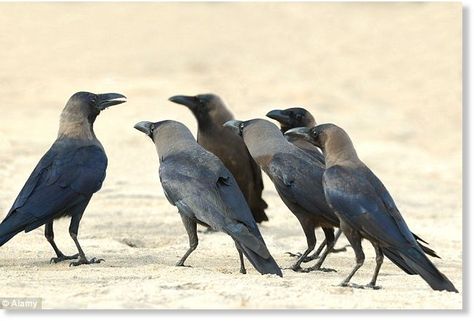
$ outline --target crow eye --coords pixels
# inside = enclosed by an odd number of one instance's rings
[[[302,119],[302,115],[301,114],[297,114],[296,116],[296,120],[300,121]]]

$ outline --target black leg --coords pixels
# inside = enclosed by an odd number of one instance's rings
[[[78,258],[78,254],[71,256],[65,256],[59,249],[55,243],[54,240],[53,221],[50,222],[45,224],[45,236],[46,238],[53,248],[55,252],[57,257],[54,257],[50,259],[50,263],[57,263],[65,260],[76,259]]]
[[[244,259],[242,251],[240,247],[237,243],[235,243],[236,245],[237,250],[239,254],[240,264],[240,273],[245,274],[246,274],[246,269],[244,263]]]
[[[105,260],[101,259],[96,259],[95,257],[88,261],[81,247],[77,238],[79,225],[80,221],[82,217],[82,212],[81,210],[80,214],[73,215],[71,219],[71,222],[69,227],[69,231],[70,235],[74,242],[77,248],[79,253],[79,260],[75,262],[70,263],[70,266],[76,266],[86,264],[90,264],[99,263]]]
[[[358,270],[363,264],[365,259],[365,256],[362,249],[361,242],[361,237],[358,232],[349,227],[341,222],[341,228],[352,247],[354,251],[356,258],[356,265],[350,273],[344,280],[340,285],[344,287],[349,285],[351,279]],[[355,287],[364,288],[361,286],[352,285]]]
[[[319,258],[319,256],[326,245],[328,240],[324,239],[320,246],[318,248],[312,255],[307,257],[308,260],[304,262],[308,262],[315,259]]]
[[[341,248],[335,249],[337,248],[333,248],[331,252],[335,253],[342,252],[347,252],[346,247],[350,245],[347,245]],[[335,241],[336,243],[342,233],[342,230],[340,229],[338,229],[335,235]]]
[[[337,272],[336,270],[332,269],[321,268],[322,265],[329,253],[331,253],[333,248],[334,248],[336,241],[334,234],[334,229],[332,228],[323,228],[323,230],[325,234],[325,238],[327,245],[326,249],[325,250],[316,264],[312,267],[306,270],[307,272],[317,270],[325,272]]]
[[[313,224],[310,220],[300,219],[300,223],[302,227],[306,237],[307,243],[307,248],[305,252],[300,256],[296,263],[291,266],[290,268],[294,271],[301,271],[301,264],[305,259],[310,252],[315,248],[316,242],[316,237],[314,229],[315,229],[314,222]]]
[[[197,223],[193,220],[192,219],[185,216],[186,215],[181,215],[182,221],[183,223],[189,238],[189,248],[185,254],[183,256],[176,264],[176,266],[184,266],[184,263],[188,256],[197,248],[198,244],[197,227]]]
[[[378,244],[372,243],[374,247],[376,254],[376,265],[372,279],[368,285],[366,286],[375,289],[380,289],[380,287],[378,286],[376,286],[376,282],[381,266],[383,262],[384,256],[382,251]]]

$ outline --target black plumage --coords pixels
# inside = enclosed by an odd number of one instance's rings
[[[85,255],[79,244],[77,237],[80,220],[93,194],[100,189],[106,174],[107,158],[102,146],[96,137],[93,130],[93,123],[101,111],[110,106],[125,102],[121,94],[101,94],[97,95],[85,92],[80,92],[73,95],[67,103],[61,115],[58,137],[51,147],[41,159],[23,187],[5,218],[0,225],[0,247],[21,231],[28,232],[45,224],[45,236],[52,246],[57,256],[51,259],[52,263],[68,259],[80,258],[74,265],[96,263],[102,261],[94,259],[87,260]],[[69,232],[77,247],[79,253],[72,256],[66,256],[59,250],[54,241],[53,221],[63,216],[71,216],[71,222]]]
[[[201,224],[223,232],[231,236],[236,245],[241,262],[241,272],[245,273],[242,252],[260,273],[282,275],[280,269],[269,252],[261,235],[250,210],[233,176],[218,158],[198,144],[189,130],[181,123],[174,121],[165,121],[157,123],[143,122],[136,124],[135,128],[145,133],[152,138],[157,148],[160,162],[160,180],[165,194],[169,202],[177,207],[189,237],[190,248],[176,265],[182,266],[187,258],[198,246],[197,224]]]
[[[370,241],[376,250],[376,266],[373,277],[368,286],[375,288],[379,271],[383,262],[384,255],[408,274],[418,274],[435,290],[457,291],[453,284],[434,265],[423,252],[428,250],[429,254],[435,254],[432,250],[420,245],[417,240],[423,241],[412,233],[407,225],[389,193],[383,184],[375,175],[359,158],[347,133],[342,129],[332,124],[326,124],[310,128],[298,128],[290,130],[287,134],[303,137],[322,149],[325,156],[327,168],[323,176],[323,184],[326,199],[341,221],[341,228],[354,250],[356,257],[356,265],[341,285],[347,286],[351,278],[363,264],[365,258],[361,245],[362,238]]]
[[[262,119],[254,119],[247,121],[239,121],[235,120],[227,122],[225,126],[234,129],[235,133],[243,137],[244,141],[252,156],[272,181],[279,195],[283,201],[300,222],[307,240],[307,249],[291,268],[296,271],[301,271],[301,264],[316,246],[315,227],[321,227],[325,235],[327,246],[319,261],[311,268],[303,271],[316,270],[329,270],[320,268],[328,254],[333,248],[335,243],[334,228],[339,226],[339,221],[337,217],[329,207],[325,199],[321,181],[324,170],[320,163],[315,161],[299,148],[288,142],[278,128],[270,122]]]
[[[279,122],[281,132],[284,133],[292,128],[305,127],[312,127],[316,126],[315,119],[311,113],[302,107],[295,107],[282,110],[276,109],[267,113],[266,116]],[[303,138],[296,136],[286,136],[287,140],[304,151],[317,162],[324,166],[325,162],[324,157],[320,150],[315,146]]]
[[[261,171],[259,167],[252,158],[241,138],[233,134],[231,130],[222,126],[227,121],[233,119],[233,115],[219,96],[212,94],[202,94],[195,96],[185,96],[179,95],[171,97],[169,100],[175,103],[183,105],[189,108],[194,115],[198,123],[197,142],[206,149],[218,157],[231,172],[235,178],[248,204],[257,223],[269,220],[264,210],[269,207],[262,197],[263,188],[264,188]]]
[[[314,117],[307,109],[300,107],[291,107],[293,108],[282,109],[274,109],[267,113],[266,116],[277,121],[280,125],[280,129],[283,134],[287,131],[293,128],[304,127],[313,127],[317,125]],[[284,136],[288,141],[302,150],[311,158],[322,167],[325,167],[324,157],[321,151],[315,146],[302,137],[296,136]],[[308,262],[318,258],[320,254],[326,245],[326,238],[313,254],[306,257],[303,261]],[[342,232],[339,228],[334,236],[335,242],[338,240]],[[339,249],[333,248],[332,252],[339,252],[346,251],[345,247]],[[286,252],[292,256],[301,257],[301,253],[294,254],[290,252]]]

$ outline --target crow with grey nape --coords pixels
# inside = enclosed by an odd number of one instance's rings
[[[307,249],[291,267],[292,270],[307,272],[312,270],[329,271],[335,270],[321,267],[327,256],[335,245],[334,227],[339,227],[339,220],[327,204],[324,195],[321,180],[325,168],[308,156],[303,150],[288,142],[279,129],[272,123],[263,119],[254,119],[247,121],[234,120],[226,122],[225,126],[233,129],[236,134],[242,137],[252,156],[272,181],[279,195],[284,203],[297,218],[304,232],[307,242]],[[325,235],[327,246],[317,263],[311,269],[302,269],[301,264],[314,249],[316,245],[316,236],[315,231],[316,227],[321,227]]]
[[[120,104],[125,102],[126,97],[120,94],[113,93],[103,94],[95,94],[87,92],[78,92],[69,99],[61,114],[58,135],[56,140],[48,151],[41,159],[23,187],[10,210],[0,225],[0,247],[21,231],[28,232],[45,224],[45,236],[57,255],[49,261],[55,263],[66,260],[80,258],[70,265],[77,265],[99,263],[104,260],[93,258],[88,260],[77,239],[80,220],[93,194],[99,190],[106,175],[107,159],[103,147],[95,135],[93,128],[94,121],[101,111],[111,106]],[[64,216],[71,217],[69,232],[78,250],[78,254],[70,256],[64,255],[57,246],[54,240],[53,221]]]
[[[190,248],[178,262],[176,266],[184,266],[185,260],[198,246],[197,223],[228,234],[234,240],[240,259],[240,272],[246,274],[243,258],[244,254],[260,274],[274,274],[282,276],[281,270],[269,252],[244,197],[231,173],[224,165],[219,158],[198,144],[187,127],[176,121],[167,120],[159,122],[142,121],[134,125],[136,129],[143,132],[153,140],[159,157],[159,177],[166,197],[171,204],[177,207],[189,238]]]
[[[420,275],[434,290],[458,292],[454,286],[445,275],[441,273],[427,257],[424,252],[435,257],[435,252],[418,242],[422,240],[412,233],[403,218],[391,196],[383,184],[371,170],[359,159],[351,140],[343,129],[333,124],[324,124],[311,128],[296,128],[288,131],[287,135],[303,137],[323,150],[326,162],[326,169],[323,175],[323,184],[326,200],[339,218],[341,228],[354,250],[356,258],[356,265],[341,285],[359,287],[359,285],[349,284],[352,277],[363,264],[365,259],[361,244],[362,238],[370,241],[375,249],[376,255],[376,267],[372,278],[367,287],[377,288],[376,281],[385,255],[406,273]]]
[[[282,110],[275,109],[267,113],[266,116],[279,122],[281,132],[284,133],[290,129],[300,127],[312,127],[316,126],[316,122],[312,114],[302,107],[293,107]],[[298,136],[285,136],[288,141],[303,150],[306,154],[323,167],[325,167],[324,157],[320,150],[317,147],[306,140]],[[308,262],[318,258],[320,254],[326,245],[326,240],[324,240],[316,251],[312,255],[308,255],[304,261],[304,262]],[[342,252],[346,251],[346,247],[338,249],[334,248],[331,252]],[[339,228],[335,235],[336,243],[342,232]],[[294,254],[290,252],[286,252],[292,256],[300,257],[301,253]]]
[[[223,127],[224,123],[229,120],[234,119],[232,114],[228,109],[222,99],[218,96],[214,94],[201,94],[194,96],[187,96],[179,95],[169,98],[170,101],[188,107],[197,120],[198,124],[197,142],[206,149],[218,157],[230,171],[233,175],[248,204],[257,223],[269,220],[264,210],[269,207],[262,197],[262,192],[264,187],[261,172],[259,167],[252,158],[241,138],[235,135],[227,128]]]

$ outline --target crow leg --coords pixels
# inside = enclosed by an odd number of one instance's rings
[[[244,263],[244,259],[242,251],[240,247],[237,243],[235,243],[236,245],[237,250],[239,254],[240,264],[240,273],[242,274],[246,274],[246,269]]]
[[[309,262],[319,258],[322,251],[327,244],[327,242],[325,238],[318,248],[312,255],[308,255],[303,261],[304,262]],[[348,245],[338,249],[334,248],[329,252],[332,253],[345,252]],[[343,230],[339,229],[338,230],[335,235],[335,242],[337,242],[338,238],[339,238]],[[299,257],[303,254],[299,253],[293,254],[294,253],[286,252],[291,256]]]
[[[327,243],[326,237],[318,248],[312,255],[307,257],[307,261],[304,262],[308,262],[315,259],[319,258],[319,256],[326,245]]]
[[[356,265],[350,273],[344,280],[340,285],[344,287],[349,285],[351,279],[358,270],[364,263],[365,257],[361,244],[361,237],[358,232],[351,228],[346,225],[341,221],[341,227],[345,235],[352,247],[354,251],[356,258]],[[355,287],[362,287],[360,286],[354,286]]]
[[[176,264],[176,266],[184,266],[184,262],[193,251],[197,248],[198,244],[197,227],[197,223],[193,220],[184,215],[181,215],[182,221],[183,223],[189,238],[189,248],[185,254],[183,256]]]
[[[333,249],[336,242],[336,241],[333,228],[323,228],[323,230],[325,234],[325,238],[327,245],[326,249],[325,250],[316,264],[312,267],[306,270],[307,272],[317,270],[327,272],[337,272],[336,270],[332,269],[321,268],[322,265],[328,255],[332,250]]]
[[[347,252],[346,247],[350,245],[347,245],[341,248],[335,249],[337,248],[333,248],[331,252],[334,253],[343,252]],[[339,228],[335,235],[335,241],[336,243],[342,233],[342,230],[340,229]]]
[[[90,264],[99,263],[105,260],[101,259],[96,259],[95,257],[88,261],[80,245],[77,237],[78,233],[79,224],[82,217],[82,215],[83,209],[80,213],[72,216],[71,221],[69,228],[69,231],[70,235],[74,242],[78,250],[79,254],[79,260],[75,262],[70,263],[70,266],[77,266],[85,264]]]
[[[306,237],[307,243],[307,248],[305,252],[298,258],[297,262],[290,267],[293,271],[300,271],[301,269],[301,264],[305,259],[310,252],[315,248],[316,242],[316,238],[314,228],[315,230],[314,222],[313,224],[310,220],[306,220],[302,219],[300,222]]]
[[[57,257],[54,257],[50,259],[50,263],[57,263],[66,260],[77,259],[79,255],[78,254],[71,256],[65,256],[59,249],[55,243],[54,238],[53,225],[53,221],[50,222],[45,224],[45,236],[48,242],[50,243],[53,248],[55,252]]]
[[[380,287],[378,286],[376,286],[376,282],[381,266],[383,262],[384,256],[382,251],[378,244],[372,243],[374,247],[376,254],[376,265],[372,279],[368,285],[366,286],[375,289],[380,289]]]

